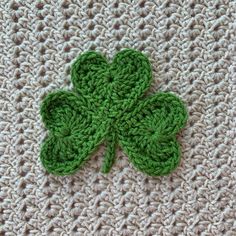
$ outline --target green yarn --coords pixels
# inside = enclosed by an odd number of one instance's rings
[[[41,162],[48,172],[57,175],[67,175],[75,173],[91,156],[101,144],[105,144],[106,148],[103,163],[101,169],[104,174],[109,172],[115,160],[117,146],[121,147],[135,167],[146,174],[153,176],[167,175],[176,168],[180,160],[180,148],[175,136],[187,121],[187,111],[182,101],[173,94],[161,92],[148,97],[144,96],[145,91],[149,88],[152,78],[151,66],[147,57],[140,52],[132,49],[124,49],[116,54],[112,63],[108,63],[105,57],[98,53],[93,51],[86,52],[79,56],[72,66],[71,77],[74,88],[74,92],[64,91],[58,91],[47,95],[42,103],[40,112],[44,123],[50,133],[42,145],[40,156]]]

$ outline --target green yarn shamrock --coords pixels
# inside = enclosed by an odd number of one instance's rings
[[[176,133],[185,125],[187,118],[187,112],[182,100],[170,93],[160,92],[148,97],[144,96],[144,92],[149,88],[152,78],[151,66],[146,56],[140,52],[132,49],[124,49],[116,54],[112,63],[108,63],[105,57],[98,53],[93,51],[86,52],[79,56],[72,66],[71,77],[74,88],[74,92],[64,91],[58,91],[47,95],[42,104],[40,112],[44,123],[49,132],[48,136],[42,146],[40,157],[42,163],[48,172],[57,175],[67,175],[75,173],[91,156],[101,144],[105,144],[106,148],[102,168],[103,173],[108,173],[114,163],[116,150],[119,145],[136,168],[145,173],[152,176],[166,175],[176,168],[180,159],[180,148],[176,138]]]

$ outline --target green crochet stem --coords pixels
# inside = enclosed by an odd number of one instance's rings
[[[115,157],[117,145],[117,138],[115,133],[110,133],[110,134],[107,138],[106,145],[106,149],[103,161],[102,167],[101,169],[102,173],[108,173],[110,170],[115,161]]]
[[[152,78],[151,66],[147,57],[140,52],[132,49],[124,49],[116,54],[112,62],[108,62],[104,56],[99,53],[92,51],[81,54],[72,65],[71,77],[74,88],[73,92],[65,91],[59,91],[48,94],[41,104],[40,111],[45,127],[50,131],[42,146],[40,156],[41,162],[48,172],[57,175],[70,175],[81,169],[83,165],[96,151],[102,143],[106,146],[101,172],[108,173],[115,161],[117,146],[121,148],[135,167],[148,175],[155,176],[166,175],[173,171],[178,165],[180,160],[180,148],[175,135],[183,128],[187,120],[187,111],[182,101],[172,93],[159,92],[150,96],[143,96],[150,85]]]

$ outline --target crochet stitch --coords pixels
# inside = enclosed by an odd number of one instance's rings
[[[183,102],[176,96],[170,93],[160,92],[147,97],[144,96],[145,91],[149,88],[152,78],[151,66],[147,57],[140,52],[132,49],[124,49],[116,54],[112,63],[108,63],[105,57],[99,53],[92,51],[81,54],[72,65],[71,77],[74,88],[74,92],[64,91],[58,91],[47,95],[42,104],[40,110],[43,122],[49,131],[49,135],[42,146],[40,158],[44,167],[51,173],[57,175],[67,175],[75,173],[101,144],[106,144],[106,149],[101,169],[103,173],[108,173],[114,163],[117,146],[121,147],[135,167],[146,174],[153,176],[167,175],[176,168],[180,160],[180,148],[175,135],[186,124],[187,112]]]

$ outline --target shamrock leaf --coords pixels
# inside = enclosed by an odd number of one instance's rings
[[[137,103],[135,108],[124,115],[119,125],[119,137],[120,145],[127,155],[132,163],[140,170],[150,175],[156,176],[169,174],[178,165],[180,158],[180,150],[179,145],[176,139],[176,133],[186,124],[187,114],[185,108],[181,100],[171,93],[158,93]]]
[[[49,94],[44,100],[40,110],[43,122],[50,132],[42,146],[40,158],[45,168],[51,173],[58,175],[65,175],[72,174],[79,169],[82,165],[102,143],[106,145],[106,150],[101,172],[108,173],[115,160],[115,153],[118,145],[122,147],[132,163],[140,170],[149,175],[166,175],[177,167],[180,157],[180,149],[175,134],[185,125],[187,118],[187,112],[181,100],[171,93],[158,93],[149,97],[144,97],[145,91],[149,88],[152,77],[151,68],[148,58],[140,52],[130,49],[125,49],[115,55],[111,64],[99,53],[90,51],[79,56],[72,66],[71,77],[74,88],[74,92],[60,91]]]
[[[42,119],[49,131],[49,135],[44,143],[43,143],[40,156],[42,163],[49,172],[58,175],[66,175],[74,173],[88,158],[91,153],[103,142],[106,132],[107,123],[102,120],[96,122],[96,117],[91,115],[91,112],[83,98],[76,95],[70,92],[64,91],[59,91],[54,93],[49,94],[42,103],[41,110]]]
[[[105,112],[109,110],[108,116],[112,116],[117,118],[117,114],[122,115],[126,109],[133,106],[140,96],[149,88],[152,76],[150,64],[147,58],[139,52],[129,49],[116,54],[111,64],[109,64],[103,56],[96,52],[88,52],[81,55],[75,62],[72,67],[71,76],[75,91],[89,102],[89,106],[94,109],[103,109]]]

